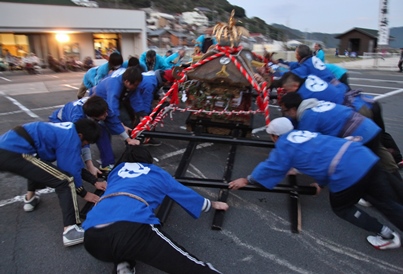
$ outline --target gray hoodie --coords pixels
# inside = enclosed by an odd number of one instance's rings
[[[319,104],[319,100],[318,100],[315,98],[309,98],[311,99],[307,99],[303,100],[297,110],[297,120],[300,121],[303,114],[305,110],[310,109],[317,106]]]

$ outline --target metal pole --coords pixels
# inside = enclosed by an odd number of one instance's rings
[[[299,197],[299,192],[295,190],[298,186],[297,185],[296,175],[289,175],[288,178],[289,183],[291,188],[295,189],[291,191],[289,195],[290,199],[290,208],[289,213],[290,211],[291,231],[294,233],[299,233],[301,230],[301,211]],[[316,194],[316,190],[315,188],[315,192]]]
[[[152,132],[148,131],[144,131],[141,135],[148,137],[153,137],[163,139],[170,139],[190,141],[205,142],[211,142],[227,144],[232,144],[250,146],[272,148],[274,148],[274,143],[270,141],[259,140],[255,140],[243,138],[237,138],[226,136],[208,135],[179,133],[167,132],[160,132],[154,131]]]
[[[223,180],[227,185],[231,179],[235,158],[237,147],[235,144],[231,145],[230,150],[228,154],[227,161],[224,173]],[[213,220],[212,229],[215,230],[221,230],[224,218],[225,211],[221,210],[216,210],[215,213]],[[226,187],[225,189],[221,189],[219,195],[219,201],[226,202],[229,194],[229,189]],[[239,131],[240,130],[236,129],[233,132],[233,137],[239,136]]]

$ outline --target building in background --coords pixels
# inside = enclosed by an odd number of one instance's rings
[[[378,39],[379,35],[377,30],[368,29],[362,28],[353,28],[344,33],[342,33],[334,37],[340,40],[338,51],[343,53],[346,49],[349,52],[354,52],[358,55],[363,55],[364,52],[370,52],[368,53],[374,52],[378,47]],[[388,41],[395,37],[389,36],[388,35]]]
[[[171,29],[175,22],[175,17],[172,15],[164,13],[156,12],[150,12],[147,16],[146,24],[147,22],[147,27],[152,30],[161,29]]]
[[[191,12],[183,12],[181,18],[181,22],[185,23],[189,25],[194,25],[199,27],[203,26],[207,27],[209,25],[209,21],[207,16],[203,13],[198,11],[193,11]]]
[[[94,59],[99,52],[106,58],[114,50],[118,50],[125,59],[130,55],[140,55],[147,47],[145,11],[78,7],[74,6],[65,6],[11,3],[1,2],[0,7],[1,12],[0,21],[0,42],[2,46],[3,54],[6,49],[13,55],[21,57],[30,52],[34,52],[38,57],[46,61],[49,54],[55,58],[74,57],[81,61],[88,56]]]

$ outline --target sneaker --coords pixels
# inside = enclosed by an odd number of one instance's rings
[[[38,195],[34,195],[30,200],[26,200],[26,196],[24,196],[24,206],[23,208],[25,212],[30,212],[34,210],[37,205],[38,205],[40,201],[40,197]]]
[[[135,274],[135,268],[131,268],[129,263],[127,262],[122,262],[117,265],[116,273],[119,274]]]
[[[162,142],[157,140],[153,138],[146,138],[142,145],[145,146],[159,146],[163,143]]]
[[[82,243],[84,239],[84,230],[80,227],[76,225],[72,225],[65,231],[63,233],[63,242],[64,246],[70,246]]]
[[[372,205],[372,204],[363,199],[360,199],[358,203],[360,205],[366,207],[371,207]]]
[[[381,236],[377,235],[378,236],[369,236],[367,237],[367,241],[374,247],[381,250],[399,248],[401,245],[400,238],[398,234],[394,232],[393,233],[394,238],[390,239],[385,239]]]
[[[113,169],[114,165],[112,164],[108,165],[104,167],[100,167],[100,169],[99,167],[100,171],[108,173]]]

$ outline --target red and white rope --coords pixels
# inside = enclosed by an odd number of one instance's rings
[[[233,62],[236,67],[258,93],[258,96],[263,95],[263,102],[266,126],[270,123],[269,106],[269,99],[266,81],[260,86],[252,75],[251,76],[242,65],[232,54],[235,54],[242,50],[241,46],[236,48],[216,45],[215,49],[219,51],[219,52],[204,59],[200,60],[194,64],[182,70],[179,74],[180,79],[175,81],[168,92],[164,96],[150,114],[150,115],[144,117],[140,122],[133,130],[131,134],[131,138],[136,138],[143,130],[150,130],[158,124],[163,119],[164,115],[158,115],[153,119],[160,109],[163,103],[174,93],[175,98],[177,98],[178,88],[179,83],[182,83],[186,81],[186,72],[201,66],[217,58],[225,55]],[[202,113],[210,115],[216,114],[221,115],[227,115],[229,116],[236,115],[255,114],[261,112],[261,110],[253,111],[221,111],[211,110],[213,111],[187,109],[179,109],[182,111],[188,111],[193,112],[196,114]]]

